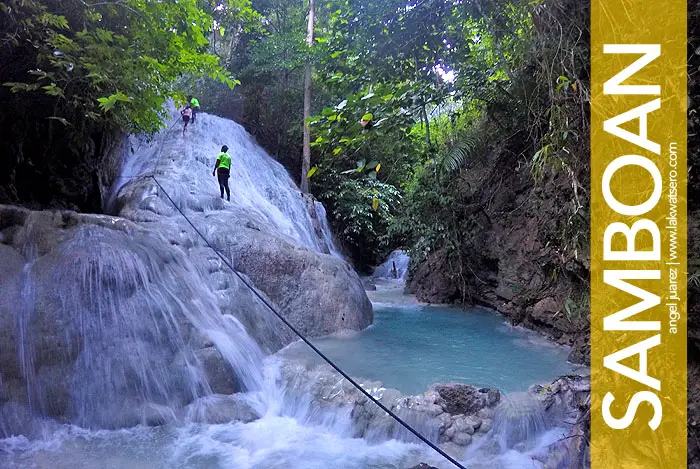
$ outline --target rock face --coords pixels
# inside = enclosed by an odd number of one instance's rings
[[[90,128],[89,124],[83,125],[83,133],[77,129],[64,127],[58,132],[48,117],[52,112],[52,104],[33,101],[30,105],[24,100],[14,100],[20,105],[12,111],[7,107],[8,103],[3,99],[4,108],[18,119],[0,123],[0,142],[5,150],[5,156],[0,163],[0,204],[15,204],[34,209],[51,208],[101,213],[103,200],[106,191],[113,182],[119,171],[119,165],[126,149],[125,140],[115,133],[103,128]],[[19,115],[25,113],[30,117],[23,119]],[[25,126],[19,122],[32,123]],[[40,116],[48,112],[44,118]]]
[[[444,408],[446,412],[453,414],[470,414],[475,413],[485,407],[491,407],[498,403],[500,399],[500,392],[496,389],[483,388],[479,389],[470,385],[458,384],[438,385],[434,385],[434,389],[440,396],[444,402]]]
[[[149,177],[130,180],[120,187],[114,199],[113,210],[117,215],[148,226],[163,234],[171,244],[177,245],[192,258],[207,256],[210,264],[205,266],[218,290],[225,290],[227,267],[208,248],[208,244],[223,254],[236,270],[245,275],[256,288],[265,293],[290,323],[302,333],[315,337],[345,330],[361,330],[373,322],[373,310],[359,277],[347,262],[329,253],[329,232],[324,235],[321,220],[322,210],[300,193],[283,167],[265,154],[236,123],[202,113],[200,122],[205,128],[183,139],[178,129],[160,134],[157,146],[141,148],[128,163],[137,174],[154,174],[158,182]],[[296,339],[279,320],[267,318],[262,326],[258,317],[236,314],[270,352]],[[211,170],[221,146],[211,139],[223,140],[229,145],[235,169],[230,176],[231,203],[220,199]],[[275,339],[260,337],[269,327],[276,331]],[[199,233],[186,222],[175,206],[187,215]],[[221,300],[221,307],[227,312],[230,297]],[[147,163],[139,169],[138,162],[143,156]]]
[[[508,148],[497,148],[488,160],[472,164],[463,174],[468,180],[462,195],[475,229],[464,235],[460,255],[439,249],[428,253],[425,260],[417,266],[407,284],[408,291],[416,294],[419,300],[430,303],[462,302],[487,306],[501,312],[511,323],[539,331],[560,344],[574,346],[570,360],[585,364],[590,361],[585,339],[589,330],[588,280],[590,260],[588,256],[588,218],[579,214],[572,216],[567,208],[573,204],[572,175],[560,174],[550,176],[536,185],[530,171],[516,162],[518,152]],[[502,146],[517,145],[512,142],[503,142]],[[575,183],[585,188],[586,180]],[[578,194],[582,205],[588,203]]]
[[[311,337],[349,330],[359,331],[373,322],[372,306],[357,275],[343,259],[323,253],[324,239],[318,239],[303,201],[285,171],[250,142],[250,137],[229,121],[204,115],[199,128],[212,128],[228,137],[239,131],[238,150],[251,158],[243,167],[250,167],[257,180],[248,180],[245,190],[231,194],[238,204],[227,204],[210,190],[212,160],[187,153],[199,145],[188,146],[177,130],[157,136],[155,145],[133,152],[138,158],[125,167],[135,173],[116,183],[108,205],[121,217],[60,211],[35,212],[11,206],[0,206],[0,417],[0,434],[22,433],[35,427],[20,422],[27,411],[35,419],[51,418],[93,428],[117,428],[141,423],[155,425],[171,421],[189,404],[211,394],[224,395],[262,388],[262,360],[266,352],[274,352],[297,338],[265,304],[273,305],[297,330]],[[131,177],[145,168],[156,173],[158,182],[151,177]],[[202,133],[202,146],[210,145],[210,135]]]
[[[568,462],[567,467],[578,469],[590,468],[590,449],[588,445],[590,438],[590,410],[591,398],[590,394],[591,384],[589,377],[573,376],[575,377],[562,377],[545,386],[537,385],[530,386],[529,393],[540,401],[545,410],[546,417],[556,425],[570,429],[566,439],[562,439],[556,443],[556,450],[549,455],[549,459],[545,463],[545,467],[562,467],[561,463]]]

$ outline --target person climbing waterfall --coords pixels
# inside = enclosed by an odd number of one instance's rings
[[[225,190],[228,202],[230,199],[230,191],[228,183],[230,175],[231,157],[227,154],[228,148],[226,145],[222,145],[221,152],[217,157],[217,158],[214,170],[212,174],[214,175],[218,172],[218,181],[220,186],[221,198],[223,199]]]
[[[198,113],[200,109],[200,105],[198,99],[193,97],[192,95],[187,96],[187,100],[190,105],[192,109],[192,123],[194,124],[196,120],[197,113]]]
[[[183,135],[185,134],[188,126],[188,124],[192,116],[192,111],[191,107],[188,103],[185,108],[181,111],[181,115],[184,122]]]

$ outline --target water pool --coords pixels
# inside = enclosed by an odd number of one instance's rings
[[[415,304],[375,304],[375,322],[371,327],[351,337],[315,339],[313,343],[344,370],[352,376],[381,381],[385,386],[395,388],[405,394],[418,394],[423,392],[433,383],[460,382],[482,387],[496,387],[505,392],[525,391],[531,384],[550,381],[560,375],[572,373],[577,368],[567,362],[568,349],[550,344],[534,333],[506,325],[503,318],[487,310],[477,308],[466,310],[450,307],[430,306]],[[284,352],[287,356],[315,361],[320,361],[304,343],[295,343]]]

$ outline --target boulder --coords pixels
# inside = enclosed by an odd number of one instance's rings
[[[568,361],[574,364],[586,365],[590,365],[590,334],[581,334],[575,339],[568,357]]]
[[[452,439],[452,441],[456,444],[460,446],[466,446],[470,444],[472,440],[472,437],[470,433],[457,433]]]
[[[462,384],[438,384],[431,386],[431,390],[435,390],[441,396],[441,404],[445,412],[452,414],[476,414],[483,408],[488,407],[492,407],[498,403],[500,399],[500,393],[497,389],[483,388],[478,388],[470,385]]]
[[[257,420],[261,416],[239,395],[214,395],[201,398],[187,406],[185,410],[185,414],[188,420],[198,423],[220,424],[235,421],[247,423]]]
[[[215,347],[206,347],[195,352],[195,355],[202,365],[206,377],[212,392],[219,394],[232,394],[241,390],[240,385],[231,366]]]

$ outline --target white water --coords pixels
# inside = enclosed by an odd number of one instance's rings
[[[184,257],[172,253],[152,239],[96,227],[85,227],[74,239],[62,246],[62,258],[50,269],[29,262],[20,281],[24,299],[31,299],[49,285],[60,293],[64,307],[58,315],[62,336],[82,344],[82,352],[72,369],[73,424],[60,424],[47,418],[48,395],[43,392],[32,372],[40,333],[30,328],[34,307],[31,301],[22,304],[19,319],[23,348],[19,351],[32,394],[32,410],[35,420],[27,436],[17,435],[0,440],[0,468],[135,469],[195,468],[200,469],[257,468],[407,468],[422,461],[443,468],[452,467],[426,446],[392,440],[371,442],[353,437],[348,407],[331,408],[311,399],[306,386],[286,384],[280,376],[278,359],[264,355],[236,317],[222,314],[201,271]],[[119,210],[118,190],[125,189],[133,176],[155,173],[181,209],[203,213],[239,210],[239,219],[319,252],[337,253],[326,225],[321,238],[317,236],[305,202],[282,166],[267,156],[238,125],[226,120],[200,113],[197,124],[183,137],[176,127],[155,137],[151,144],[141,144],[127,162],[108,202],[112,209]],[[195,422],[182,404],[194,399],[206,407],[212,393],[192,344],[199,341],[197,334],[210,339],[236,373],[246,393],[242,397],[262,418],[249,423],[208,424]],[[546,433],[525,451],[486,451],[470,456],[470,467],[499,469],[543,466],[530,456],[551,438]],[[215,157],[223,144],[229,145],[232,158],[231,203],[220,201],[217,180],[211,173]],[[138,426],[117,430],[124,414],[134,413],[146,422],[146,404],[170,415],[171,423],[158,427]],[[0,416],[0,431],[7,432],[7,412]]]
[[[337,254],[327,222],[323,206],[316,201],[314,209],[322,226],[322,236],[316,236],[312,219],[302,193],[296,186],[283,166],[268,155],[241,126],[229,120],[203,113],[198,115],[197,124],[189,126],[186,134],[181,134],[182,124],[177,118],[169,122],[169,131],[160,132],[150,143],[132,137],[131,141],[134,151],[124,164],[121,173],[107,198],[107,210],[113,212],[116,208],[116,198],[120,190],[134,177],[153,175],[161,182],[180,208],[206,213],[212,211],[236,211],[244,214],[256,227],[274,234],[288,237],[293,242],[317,251]],[[231,192],[231,202],[221,200],[217,179],[212,173],[216,159],[223,145],[228,146],[232,161],[229,185]]]
[[[382,279],[391,279],[404,280],[407,276],[410,259],[406,252],[401,250],[395,250],[390,255],[385,262],[376,268],[372,275],[373,278]]]

